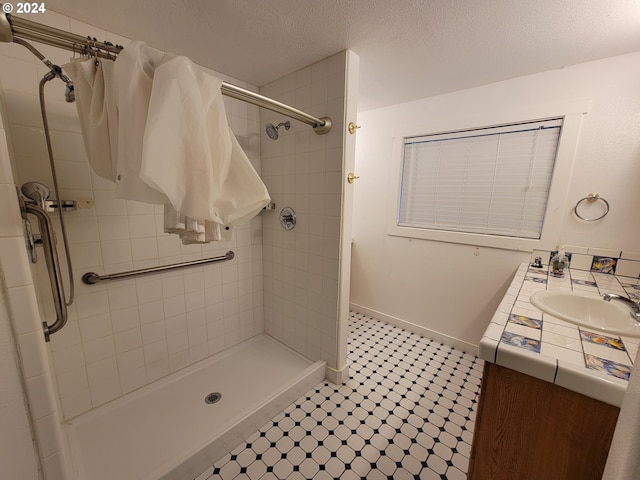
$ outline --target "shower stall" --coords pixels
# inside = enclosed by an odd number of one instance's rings
[[[55,319],[55,309],[45,262],[30,264],[16,195],[5,195],[11,207],[2,222],[5,234],[0,243],[0,260],[5,280],[9,314],[21,359],[21,366],[40,462],[46,480],[94,478],[127,478],[185,478],[230,449],[322,376],[339,383],[347,377],[345,323],[348,307],[351,189],[345,178],[353,166],[355,139],[344,126],[355,119],[358,57],[346,50],[261,87],[258,94],[296,108],[288,129],[282,125],[282,111],[265,110],[241,100],[244,91],[257,92],[257,88],[227,78],[225,105],[231,128],[268,188],[275,206],[227,234],[220,243],[183,246],[175,236],[162,233],[161,210],[156,206],[114,198],[113,186],[90,171],[74,106],[64,101],[65,83],[52,81],[47,91],[46,102],[61,199],[76,201],[77,209],[65,213],[76,292],[74,303],[68,307],[68,323],[46,343],[40,323]],[[30,181],[51,185],[43,127],[38,108],[37,85],[44,71],[30,52],[17,44],[0,43],[1,129],[8,143],[0,142],[1,182],[5,192]],[[101,276],[227,255],[234,252],[231,260],[139,277],[85,284],[81,277],[92,271]],[[95,28],[50,12],[37,19],[59,29],[95,36]],[[58,48],[34,43],[54,63],[65,64],[71,54]],[[283,230],[278,213],[287,206],[296,214],[295,228]],[[328,133],[319,135],[311,128],[303,110],[317,113]],[[127,40],[107,31],[105,39],[114,44],[125,44]],[[59,253],[63,258],[61,230],[55,227]],[[61,260],[62,283],[67,282],[65,264]],[[274,125],[275,142],[264,127]],[[117,459],[124,471],[111,471]],[[169,425],[163,431],[158,417]]]

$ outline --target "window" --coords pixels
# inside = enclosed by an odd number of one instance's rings
[[[589,110],[590,99],[578,98],[541,102],[514,101],[496,102],[494,97],[468,104],[458,103],[438,104],[437,109],[428,105],[420,112],[410,113],[405,121],[391,129],[392,151],[388,202],[384,225],[388,235],[417,239],[530,252],[535,249],[552,250],[560,243],[563,225],[575,221],[572,209],[576,200],[585,194],[572,192],[570,187],[573,164],[577,154],[582,120]],[[419,217],[401,216],[401,211],[419,210],[416,193],[420,190],[427,192],[419,183],[419,174],[414,179],[409,167],[409,155],[405,166],[405,150],[412,144],[413,154],[418,155],[419,144],[435,144],[426,140],[444,140],[449,137],[470,137],[483,135],[489,138],[497,138],[501,128],[517,126],[516,130],[531,130],[534,134],[538,129],[526,124],[536,123],[543,118],[541,133],[556,132],[556,153],[552,160],[546,198],[538,202],[538,213],[514,214],[513,218],[537,219],[543,223],[531,231],[523,224],[521,232],[507,233],[501,223],[491,231],[478,234],[481,200],[480,194],[482,182],[453,185],[454,171],[451,171],[451,179],[442,172],[432,170],[422,177],[422,181],[436,180],[438,187],[448,186],[439,193],[441,203],[444,198],[449,206],[452,198],[459,203],[450,210],[476,208],[467,218],[472,218],[471,227],[464,230],[449,214],[446,226],[441,215],[439,225],[411,223]],[[490,184],[495,197],[488,205],[495,210],[494,200],[502,200],[503,206],[510,207],[511,200],[505,200],[504,196],[511,191],[504,186],[505,177],[497,176],[501,183]],[[520,189],[526,191],[528,199],[540,197],[542,188],[535,176]],[[535,174],[540,174],[543,170],[540,158],[536,155],[535,164],[530,166]],[[496,162],[502,173],[509,172],[503,169],[505,162]],[[473,156],[473,166],[479,165],[478,156]],[[507,165],[515,171],[516,161]],[[456,229],[445,230],[452,223]],[[506,222],[511,229],[515,222]],[[441,195],[448,192],[450,196],[446,198]],[[405,183],[410,178],[414,184]],[[481,227],[487,229],[486,221]],[[414,167],[418,165],[417,156]],[[407,189],[415,188],[413,193]]]
[[[502,126],[404,138],[399,205],[397,220],[397,226],[415,228],[532,239],[540,239],[545,215],[558,148],[562,118],[518,123]]]

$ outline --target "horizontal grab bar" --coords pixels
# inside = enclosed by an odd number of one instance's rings
[[[206,264],[231,260],[235,257],[235,253],[231,250],[226,252],[226,254],[222,256],[198,260],[148,268],[128,271],[107,275],[99,275],[94,272],[87,272],[82,276],[82,280],[85,284],[92,285],[104,281],[109,281],[149,274],[196,266]]]

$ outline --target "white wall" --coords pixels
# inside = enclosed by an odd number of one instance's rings
[[[0,267],[2,274],[0,281],[0,376],[1,380],[0,385],[0,477],[10,479],[39,479],[39,464],[33,441],[26,403],[25,393],[23,389],[20,365],[13,331],[8,310],[8,284],[16,277],[11,265],[0,253]],[[0,117],[0,187],[4,195],[11,194],[13,187],[5,139],[5,133]],[[2,243],[11,242],[12,237],[17,238],[16,232],[11,230],[16,223],[0,220]],[[24,288],[14,284],[10,294],[15,295]],[[8,213],[4,207],[3,214]]]
[[[356,155],[356,173],[361,177],[356,184],[353,231],[354,243],[352,264],[351,301],[354,306],[394,321],[399,320],[413,324],[408,326],[442,341],[473,351],[519,263],[529,259],[529,253],[388,236],[385,232],[385,221],[389,200],[389,184],[393,138],[408,134],[438,132],[443,125],[448,129],[492,125],[497,119],[536,110],[541,104],[556,105],[572,99],[587,99],[591,101],[588,114],[584,116],[570,184],[566,186],[566,201],[557,207],[562,213],[563,223],[559,237],[553,243],[640,252],[640,191],[638,185],[640,171],[640,52],[514,79],[467,90],[360,113]],[[591,192],[598,192],[611,203],[611,213],[601,221],[589,223],[579,221],[571,212],[575,202]],[[556,245],[543,245],[542,249],[551,249]]]
[[[56,398],[48,355],[37,305],[36,290],[29,266],[25,244],[22,221],[18,204],[8,147],[9,133],[3,118],[6,109],[0,100],[0,128],[0,154],[0,195],[5,208],[0,209],[0,263],[3,282],[3,304],[0,316],[0,325],[2,341],[0,345],[3,385],[0,406],[0,411],[3,422],[0,431],[0,444],[7,460],[2,462],[7,478],[35,478],[58,479],[69,478],[69,459],[59,424],[61,416]],[[25,412],[29,414],[30,423],[24,416]]]
[[[264,307],[266,332],[310,359],[327,361],[329,379],[337,383],[346,368],[346,352],[337,345],[346,344],[346,333],[339,328],[340,323],[346,323],[348,312],[339,308],[341,275],[341,262],[350,262],[341,250],[343,214],[341,201],[345,182],[343,173],[345,156],[353,163],[354,145],[345,145],[346,86],[348,73],[358,66],[353,52],[343,51],[261,87],[262,94],[305,111],[317,117],[331,117],[332,131],[319,136],[306,124],[292,120],[290,130],[280,127],[278,141],[268,138],[263,128],[269,122],[276,125],[289,119],[281,115],[265,110],[261,111],[261,141],[262,175],[277,209],[263,214],[264,241]],[[279,222],[279,213],[286,205],[296,212],[297,224],[292,231],[284,231]]]

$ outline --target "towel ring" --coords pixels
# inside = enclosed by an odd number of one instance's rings
[[[598,193],[591,193],[577,202],[574,208],[574,212],[577,217],[584,221],[596,221],[601,219],[605,217],[609,212],[610,206],[607,200],[601,197],[600,197]],[[599,200],[605,204],[605,210],[600,216],[593,218],[585,218],[578,212],[578,208],[582,203],[586,201],[590,203],[593,203]]]

